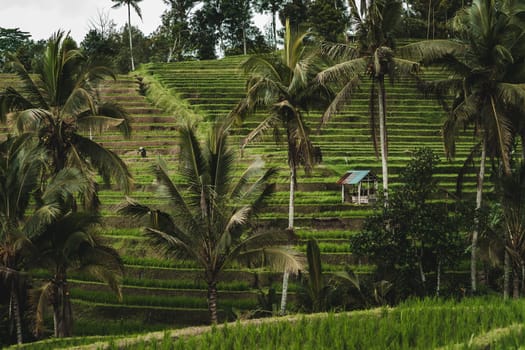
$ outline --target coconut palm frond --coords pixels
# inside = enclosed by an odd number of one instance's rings
[[[268,79],[266,78],[262,78],[253,81],[253,84],[250,85],[247,92],[246,102],[248,106],[248,110],[250,113],[256,111],[258,107],[266,108],[273,103],[283,95],[285,96],[287,95],[288,87],[284,85],[282,81]]]
[[[57,203],[53,203],[46,205],[40,206],[33,214],[27,218],[23,226],[23,230],[29,238],[39,234],[43,229],[46,226],[50,224],[59,218],[63,213],[63,209],[61,205]]]
[[[152,168],[154,174],[155,174],[158,184],[159,184],[158,191],[160,195],[167,198],[173,207],[173,212],[177,213],[184,220],[192,221],[193,217],[191,209],[186,200],[179,190],[179,189],[172,181],[168,175],[165,162],[160,159]]]
[[[235,164],[236,159],[234,150],[227,146],[228,129],[226,125],[223,126],[225,127],[217,126],[210,131],[208,140],[205,148],[207,153],[206,157],[210,166],[210,185],[214,188],[214,192],[217,196],[216,201],[226,197],[230,189],[230,185],[233,180],[230,170]]]
[[[249,250],[243,252],[239,254],[238,259],[246,261],[251,261],[253,265],[258,265],[265,266],[276,271],[286,271],[292,274],[296,274],[303,270],[305,265],[303,257],[295,251],[283,246],[284,247],[273,247]]]
[[[354,271],[347,268],[346,270],[342,271],[338,271],[333,273],[333,276],[341,280],[349,282],[350,284],[360,292],[361,290],[361,285],[358,274],[357,275]]]
[[[95,114],[95,102],[92,96],[88,91],[83,88],[76,88],[71,91],[67,98],[62,107],[62,112],[67,115],[77,116],[83,112],[87,109],[91,115]]]
[[[135,200],[131,198],[126,196],[125,201],[121,203],[116,206],[115,211],[120,214],[134,218],[142,218],[150,214],[152,210],[150,207],[141,204]]]
[[[119,301],[122,301],[123,298],[121,285],[122,283],[122,273],[117,273],[113,271],[108,271],[108,265],[97,262],[99,261],[94,261],[89,264],[87,264],[80,269],[79,268],[79,272],[85,273],[107,284],[110,289],[116,294]]]
[[[22,95],[18,91],[11,87],[7,87],[3,93],[0,93],[0,123],[5,124],[8,120],[8,115],[12,114],[12,111],[23,110],[34,108],[34,105]]]
[[[132,127],[131,125],[132,119],[129,113],[120,105],[115,103],[109,102],[104,101],[104,102],[97,104],[97,115],[111,118],[120,121],[116,126],[117,128],[125,138],[130,138],[132,133]]]
[[[461,198],[462,194],[463,186],[465,182],[465,178],[467,175],[472,173],[476,166],[474,162],[477,157],[479,157],[481,150],[482,141],[475,144],[470,150],[460,169],[458,170],[458,174],[456,182],[456,197]]]
[[[286,245],[292,243],[297,237],[291,230],[258,230],[250,229],[244,233],[243,239],[235,241],[230,251],[232,256],[235,256],[241,252],[266,247]]]
[[[236,182],[235,185],[231,191],[231,198],[235,200],[237,198],[241,197],[243,192],[244,192],[246,187],[249,183],[253,176],[255,176],[263,171],[265,163],[260,157],[257,157],[242,174]]]
[[[277,68],[273,63],[275,61],[275,57],[272,55],[253,55],[241,64],[241,68],[244,72],[244,73],[252,75],[259,78],[266,78],[269,80],[281,80],[282,78],[280,73]]]
[[[410,60],[407,60],[393,57],[392,60],[394,64],[395,68],[394,67],[393,71],[396,75],[405,76],[412,76],[418,73],[419,73],[419,68],[420,68],[418,63]]]
[[[188,123],[179,129],[181,144],[181,162],[183,165],[181,173],[184,177],[187,183],[191,185],[192,190],[196,192],[200,196],[201,191],[203,184],[201,176],[203,174],[207,171],[207,167],[206,160],[200,147],[200,145],[196,135],[194,126]]]
[[[68,197],[78,192],[85,192],[90,184],[87,179],[82,175],[78,169],[72,168],[65,168],[52,177],[47,185],[41,198],[43,202],[48,204],[52,203],[63,202]]]
[[[270,130],[273,130],[280,121],[277,115],[271,115],[265,119],[253,130],[248,134],[242,142],[241,147],[243,148],[249,143],[261,137]]]
[[[443,59],[447,57],[463,55],[466,49],[465,45],[457,41],[449,40],[425,40],[405,45],[396,49],[396,53],[403,58],[422,63],[426,65]]]
[[[117,128],[122,125],[126,121],[123,119],[119,119],[105,116],[97,115],[91,115],[89,116],[85,116],[78,120],[79,130],[84,131],[94,131],[100,133],[110,128]]]
[[[36,132],[42,126],[49,125],[51,120],[52,120],[52,116],[49,111],[43,109],[37,108],[32,108],[21,111],[13,112],[8,116],[12,118],[17,130],[19,133],[30,132]]]
[[[255,181],[245,186],[240,183],[236,186],[233,192],[231,197],[234,201],[238,201],[239,203],[243,203],[246,201],[250,201],[254,207],[254,213],[257,213],[260,209],[258,205],[263,203],[272,194],[274,185],[270,183],[272,179],[277,173],[277,168],[269,168]]]
[[[79,271],[86,273],[107,284],[114,293],[118,296],[119,300],[122,300],[122,295],[121,286],[124,273],[124,264],[117,251],[109,247],[99,245],[92,247],[87,247],[83,250],[81,258],[82,262]]]
[[[223,242],[229,235],[229,232],[233,231],[234,227],[239,226],[245,225],[248,221],[253,208],[249,205],[246,205],[236,209],[230,217],[228,223],[227,223],[223,232],[220,236],[222,237],[219,242],[219,246],[228,246],[232,243],[230,242],[227,243]]]
[[[360,77],[357,75],[349,80],[339,92],[335,96],[330,104],[323,114],[319,128],[326,124],[330,120],[332,116],[337,115],[341,108],[351,103],[351,97],[357,87],[360,85],[361,81]]]
[[[323,42],[321,45],[321,54],[322,54],[332,59],[337,60],[350,60],[358,58],[359,54],[357,47],[346,44],[336,43],[332,43]]]
[[[450,113],[452,108],[449,104],[451,99],[451,95],[463,89],[464,80],[459,78],[452,78],[441,80],[425,81],[416,76],[416,84],[419,91],[427,98],[433,98],[437,100],[440,104],[445,112]]]
[[[113,81],[117,81],[117,77],[113,70],[105,66],[92,66],[85,70],[82,77],[79,81],[81,82],[81,86],[85,84],[89,84],[89,88],[96,87],[101,83],[108,78],[112,79]]]
[[[189,236],[179,231],[175,231],[168,233],[149,227],[145,228],[145,235],[152,246],[155,247],[166,256],[180,258],[188,258],[196,261],[200,264],[207,264],[204,260],[205,258],[200,250],[200,248],[194,245],[195,241]]]
[[[496,88],[496,100],[502,101],[505,105],[514,107],[513,108],[522,112],[525,112],[525,84],[499,83]]]
[[[357,58],[351,60],[340,63],[333,66],[324,70],[317,75],[317,79],[321,84],[325,84],[329,82],[345,82],[354,78],[359,75],[366,73],[368,66],[368,58]]]
[[[15,93],[21,96],[25,96],[24,99],[30,103],[32,107],[37,106],[44,109],[49,109],[49,106],[41,91],[24,66],[18,58],[14,55],[8,56],[9,61],[8,65],[15,73],[22,83],[22,87],[19,93]],[[11,89],[12,93],[17,90]]]
[[[33,305],[35,311],[34,314],[34,332],[37,336],[43,334],[45,330],[44,321],[46,312],[49,307],[50,302],[53,294],[53,289],[52,282],[45,282],[41,287],[37,289],[32,291],[30,295],[30,304]]]
[[[83,137],[79,135],[74,135],[72,143],[84,157],[89,158],[91,164],[106,181],[113,179],[125,193],[129,193],[131,191],[133,184],[132,176],[126,164],[113,152],[88,138]]]
[[[116,209],[119,214],[138,219],[147,218],[148,220],[148,225],[158,230],[161,230],[167,232],[172,232],[176,229],[172,216],[165,212],[142,205],[136,201],[128,197],[127,197],[125,202],[119,204]],[[191,217],[189,218],[185,215],[177,213],[177,219],[179,223],[185,220],[191,222]]]
[[[474,95],[470,95],[466,100],[462,102],[453,110],[449,113],[443,125],[443,137],[446,156],[450,159],[454,158],[455,154],[455,146],[457,137],[460,131],[464,130],[467,126],[470,123],[475,119],[478,113],[478,98]]]

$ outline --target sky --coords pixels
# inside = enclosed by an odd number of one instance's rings
[[[47,39],[60,28],[66,31],[71,31],[71,35],[77,43],[81,42],[91,26],[90,22],[96,21],[99,17],[99,13],[107,14],[117,24],[117,28],[121,28],[127,21],[127,6],[116,9],[111,8],[114,3],[110,0],[0,0],[0,27],[7,28],[18,28],[31,34],[33,40]],[[149,35],[159,26],[161,21],[160,16],[168,7],[162,0],[144,0],[139,3],[142,13],[142,22],[132,8],[131,21],[133,26],[137,26],[144,34]],[[265,19],[261,17],[255,20],[258,26],[264,25]]]
[[[18,28],[31,34],[33,40],[46,39],[59,29],[66,31],[71,31],[71,35],[79,44],[91,26],[90,22],[96,21],[99,17],[99,13],[107,14],[116,23],[119,28],[127,22],[127,6],[116,9],[111,8],[114,3],[110,0],[0,0],[0,27],[9,28]],[[138,4],[142,11],[142,22],[132,8],[131,20],[133,25],[138,27],[147,35],[154,31],[160,24],[160,16],[167,7],[162,0],[144,0]]]

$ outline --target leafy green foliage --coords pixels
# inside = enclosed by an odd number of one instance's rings
[[[8,87],[0,95],[0,122],[9,124],[15,133],[32,133],[48,156],[49,165],[48,170],[51,175],[58,173],[62,169],[71,167],[81,171],[92,183],[91,187],[87,188],[82,198],[86,207],[95,208],[98,204],[96,193],[94,172],[98,171],[102,178],[107,184],[113,178],[127,193],[131,188],[131,176],[125,163],[113,152],[79,133],[79,130],[90,132],[102,131],[109,127],[116,127],[124,136],[129,137],[131,132],[130,117],[122,107],[111,102],[101,101],[96,91],[98,84],[105,78],[114,76],[110,70],[101,66],[92,66],[76,47],[70,37],[58,31],[47,43],[45,53],[38,67],[36,76],[31,76],[17,57],[13,56],[10,64],[23,84],[19,89]]]
[[[458,229],[458,217],[450,214],[446,203],[434,203],[429,200],[439,194],[436,180],[433,177],[439,158],[429,149],[420,149],[415,152],[413,158],[400,176],[402,183],[400,187],[396,188],[387,207],[366,219],[362,232],[350,238],[351,249],[356,254],[369,257],[371,261],[377,265],[377,274],[379,278],[393,282],[397,293],[397,298],[403,298],[410,294],[429,294],[431,289],[427,280],[426,271],[434,271],[438,279],[444,268],[453,266],[462,255],[464,243]],[[438,294],[440,281],[436,280],[435,289]]]
[[[29,43],[30,34],[22,31],[18,28],[4,28],[0,27],[0,72],[5,70],[4,66],[8,59],[8,53],[17,53],[18,49]]]
[[[342,42],[346,40],[346,35],[345,31],[349,23],[349,19],[346,14],[346,10],[344,2],[340,0],[318,0],[311,3],[308,8],[308,22],[312,27],[313,30],[326,40],[330,42]]]

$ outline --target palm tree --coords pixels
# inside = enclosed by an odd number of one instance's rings
[[[100,224],[100,216],[86,212],[72,212],[67,210],[68,204],[60,207],[60,216],[47,225],[40,225],[39,230],[32,236],[31,240],[37,249],[36,258],[33,263],[48,270],[51,276],[49,280],[35,292],[35,316],[36,320],[35,333],[40,334],[43,327],[43,318],[47,304],[53,307],[54,337],[66,337],[72,335],[73,319],[69,288],[67,280],[70,272],[75,271],[86,273],[104,282],[121,298],[120,282],[123,276],[123,264],[116,250],[103,244],[93,229]]]
[[[110,0],[115,3],[111,8],[119,8],[125,5],[127,6],[128,14],[128,26],[129,42],[130,50],[131,66],[131,70],[134,71],[135,69],[133,54],[132,41],[131,17],[131,6],[142,21],[142,16],[140,6],[137,4],[143,0]]]
[[[102,101],[98,98],[96,88],[102,79],[107,77],[116,78],[106,67],[88,67],[86,61],[79,51],[73,48],[71,39],[62,32],[58,32],[48,41],[44,55],[38,67],[36,76],[30,75],[21,62],[15,57],[11,57],[10,66],[16,73],[22,83],[22,87],[18,89],[10,87],[0,94],[0,123],[8,123],[18,133],[32,132],[38,139],[41,146],[47,150],[51,165],[50,172],[55,174],[66,167],[75,167],[88,177],[93,179],[92,172],[97,170],[107,184],[112,178],[127,193],[131,187],[131,176],[124,162],[114,153],[87,137],[80,135],[78,131],[104,130],[109,127],[117,127],[126,138],[131,135],[130,118],[123,108],[113,103]],[[96,189],[94,179],[90,190],[83,195],[87,204],[96,204]]]
[[[207,299],[211,323],[217,323],[217,284],[224,268],[235,261],[242,263],[253,261],[264,263],[296,272],[302,267],[294,251],[277,245],[288,243],[288,233],[284,231],[259,231],[255,224],[255,218],[273,191],[273,184],[267,183],[275,173],[274,169],[263,171],[261,161],[257,161],[244,171],[239,178],[235,176],[234,151],[227,146],[228,127],[227,123],[216,123],[202,147],[197,138],[195,128],[189,124],[182,127],[180,131],[181,143],[180,148],[182,185],[177,185],[169,178],[165,163],[160,160],[153,170],[156,176],[161,197],[169,199],[170,213],[142,205],[131,199],[121,205],[118,211],[128,216],[149,218],[149,224],[145,229],[145,234],[156,247],[168,257],[194,260],[203,270],[203,275],[208,287]]]
[[[375,150],[378,157],[377,124],[379,124],[379,138],[382,167],[383,187],[385,199],[388,199],[388,148],[386,118],[386,100],[385,77],[389,77],[392,83],[397,75],[407,76],[417,72],[419,65],[415,62],[394,57],[394,44],[393,35],[401,20],[402,9],[401,2],[394,0],[374,0],[364,1],[358,6],[355,1],[349,1],[352,21],[356,29],[357,39],[357,45],[337,44],[324,44],[323,50],[325,54],[339,62],[319,73],[317,79],[323,84],[336,83],[342,86],[330,105],[323,115],[321,125],[327,123],[332,116],[340,111],[351,99],[351,95],[360,84],[362,74],[368,75],[372,81],[369,102],[371,132]]]
[[[88,185],[87,181],[77,169],[63,169],[50,179],[43,178],[47,158],[44,150],[36,144],[31,134],[25,134],[18,137],[13,137],[0,144],[0,274],[9,289],[11,314],[14,319],[17,332],[17,342],[21,344],[23,337],[19,296],[25,286],[28,265],[35,257],[36,250],[33,239],[43,225],[47,225],[57,219],[66,198],[79,191],[83,191]],[[38,204],[31,214],[27,214],[32,197]]]
[[[43,170],[45,157],[40,150],[23,147],[30,142],[30,137],[26,135],[18,138],[12,138],[0,143],[0,280],[3,286],[8,290],[9,300],[9,313],[13,320],[18,345],[23,343],[23,336],[20,295],[26,286],[23,271],[23,260],[30,242],[20,229],[27,209],[31,195],[39,186],[40,176]]]
[[[525,80],[525,70],[523,48],[525,44],[522,28],[524,24],[520,20],[518,15],[523,13],[515,3],[495,0],[476,0],[455,17],[455,28],[460,39],[456,41],[444,40],[428,41],[407,45],[405,53],[429,63],[436,62],[442,64],[454,74],[445,80],[426,83],[424,87],[427,91],[438,96],[456,96],[452,106],[442,103],[449,114],[443,129],[445,146],[448,156],[454,156],[455,142],[459,132],[469,125],[473,126],[475,133],[480,140],[481,151],[476,200],[476,211],[480,210],[482,203],[482,193],[486,156],[497,157],[501,160],[504,175],[510,175],[510,153],[515,134],[520,128],[518,124],[525,112],[525,91],[521,85]],[[477,218],[472,235],[471,254],[471,288],[474,293],[477,289],[477,256],[479,229],[479,222]],[[508,297],[508,288],[504,293]]]
[[[288,230],[293,231],[294,227],[294,211],[295,191],[297,183],[297,167],[302,163],[307,173],[311,171],[313,164],[313,148],[309,137],[310,131],[304,120],[303,115],[312,107],[325,106],[331,97],[330,91],[314,83],[314,76],[321,70],[322,62],[308,43],[310,39],[307,33],[292,33],[287,19],[285,36],[284,49],[279,56],[273,54],[252,56],[243,63],[242,68],[248,77],[246,97],[241,101],[232,113],[234,116],[244,118],[247,114],[252,114],[259,108],[269,108],[269,116],[260,123],[244,140],[243,147],[262,134],[271,130],[276,140],[280,141],[282,130],[286,133],[286,139],[288,151],[287,159],[290,173]],[[281,313],[285,313],[288,276],[288,272],[284,272],[281,307]]]

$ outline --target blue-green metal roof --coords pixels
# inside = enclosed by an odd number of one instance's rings
[[[342,185],[347,184],[351,185],[355,185],[359,183],[368,176],[370,176],[370,180],[375,180],[377,179],[375,175],[369,170],[350,170],[337,181],[337,184]]]

